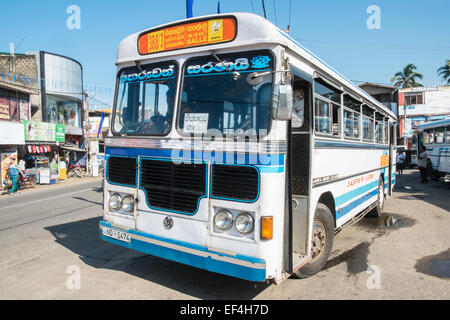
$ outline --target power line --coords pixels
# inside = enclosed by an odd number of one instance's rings
[[[290,31],[291,22],[292,10],[291,11],[292,5],[292,0],[290,0],[289,5],[289,18],[288,31]]]
[[[255,13],[255,8],[254,7],[253,0],[250,0],[252,8],[253,13]]]
[[[265,4],[264,0],[262,0],[262,6],[264,14],[264,17],[267,19],[266,13]]]
[[[276,9],[275,0],[273,0],[273,5],[274,13],[275,21],[275,25],[277,25],[277,16]]]

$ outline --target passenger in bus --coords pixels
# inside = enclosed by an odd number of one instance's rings
[[[305,95],[303,90],[301,89],[294,89],[293,94],[293,110],[292,125],[295,129],[296,128],[302,127],[304,120],[304,109]]]
[[[421,177],[421,183],[428,183],[427,163],[428,161],[426,149],[424,145],[421,145],[420,150],[417,161],[417,164],[419,168]]]

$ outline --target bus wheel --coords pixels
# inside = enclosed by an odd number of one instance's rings
[[[385,196],[384,193],[384,182],[382,178],[383,177],[380,177],[377,195],[377,198],[376,207],[367,214],[368,217],[372,217],[377,218],[381,217],[383,213]]]
[[[326,205],[319,203],[316,208],[313,224],[311,248],[311,258],[313,259],[293,274],[299,278],[307,278],[319,272],[325,264],[331,253],[334,237],[334,220],[330,210]]]

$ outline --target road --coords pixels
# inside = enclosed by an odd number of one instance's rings
[[[0,299],[228,299],[281,299],[285,300],[322,299],[450,299],[449,281],[450,273],[450,208],[449,189],[440,182],[431,182],[427,185],[420,185],[418,170],[406,170],[404,175],[400,177],[394,196],[385,203],[385,211],[389,227],[377,219],[366,218],[336,235],[333,252],[323,271],[309,279],[288,279],[279,285],[248,282],[205,271],[135,252],[103,242],[98,238],[98,226],[102,213],[102,194],[99,181],[23,193],[12,197],[0,196]]]

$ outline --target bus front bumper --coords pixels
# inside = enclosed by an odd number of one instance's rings
[[[100,238],[105,241],[134,250],[173,261],[210,271],[234,277],[257,282],[264,282],[266,279],[266,265],[263,259],[236,254],[231,255],[213,251],[205,247],[199,245],[161,237],[154,235],[131,229],[127,230],[120,229],[105,221],[100,221],[99,225],[100,231]]]

